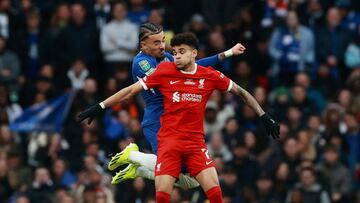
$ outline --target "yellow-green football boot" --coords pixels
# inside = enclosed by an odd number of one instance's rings
[[[137,177],[136,174],[137,168],[141,165],[137,164],[129,164],[126,168],[120,171],[113,177],[112,178],[111,184],[115,185],[126,180],[133,179]]]
[[[122,165],[130,163],[129,157],[130,153],[130,152],[135,151],[139,151],[139,147],[134,143],[130,143],[124,150],[119,153],[118,153],[114,156],[113,156],[108,164],[108,169],[111,171],[115,170],[117,168]]]

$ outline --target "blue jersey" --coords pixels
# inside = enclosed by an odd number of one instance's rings
[[[158,131],[160,127],[160,117],[162,114],[164,109],[163,102],[163,96],[158,90],[154,89],[150,89],[141,93],[143,98],[145,102],[145,106],[143,119],[142,124],[144,131],[145,136],[151,144],[153,152],[156,153],[157,143],[156,136]],[[147,76],[151,75],[156,69],[158,64],[165,61],[174,61],[173,57],[170,53],[166,52],[163,59],[158,59],[152,56],[146,54],[140,51],[133,59],[132,68],[132,76],[135,83],[138,79]],[[202,66],[206,67],[211,66],[215,66],[220,63],[217,55],[215,55],[210,57],[199,60],[195,62]]]

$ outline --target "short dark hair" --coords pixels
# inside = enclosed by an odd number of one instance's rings
[[[199,47],[199,42],[197,38],[193,33],[187,32],[185,33],[181,33],[174,36],[171,40],[171,46],[178,46],[182,44],[188,45],[196,49],[200,48]]]
[[[157,25],[153,23],[145,23],[140,26],[139,37],[139,42],[143,41],[144,40],[151,35],[156,34],[157,34],[163,31],[163,28],[159,25]]]

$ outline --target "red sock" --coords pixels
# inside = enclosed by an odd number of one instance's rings
[[[161,192],[156,192],[156,203],[170,203],[170,194],[166,193],[167,192],[163,192],[159,191]]]
[[[223,203],[222,192],[220,186],[216,186],[212,188],[207,191],[206,194],[210,202],[211,203]]]

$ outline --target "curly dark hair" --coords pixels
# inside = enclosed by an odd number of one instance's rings
[[[184,33],[181,33],[174,36],[171,40],[171,46],[177,46],[183,44],[193,47],[194,49],[198,49],[199,47],[199,41],[195,35],[195,34],[188,32]]]

